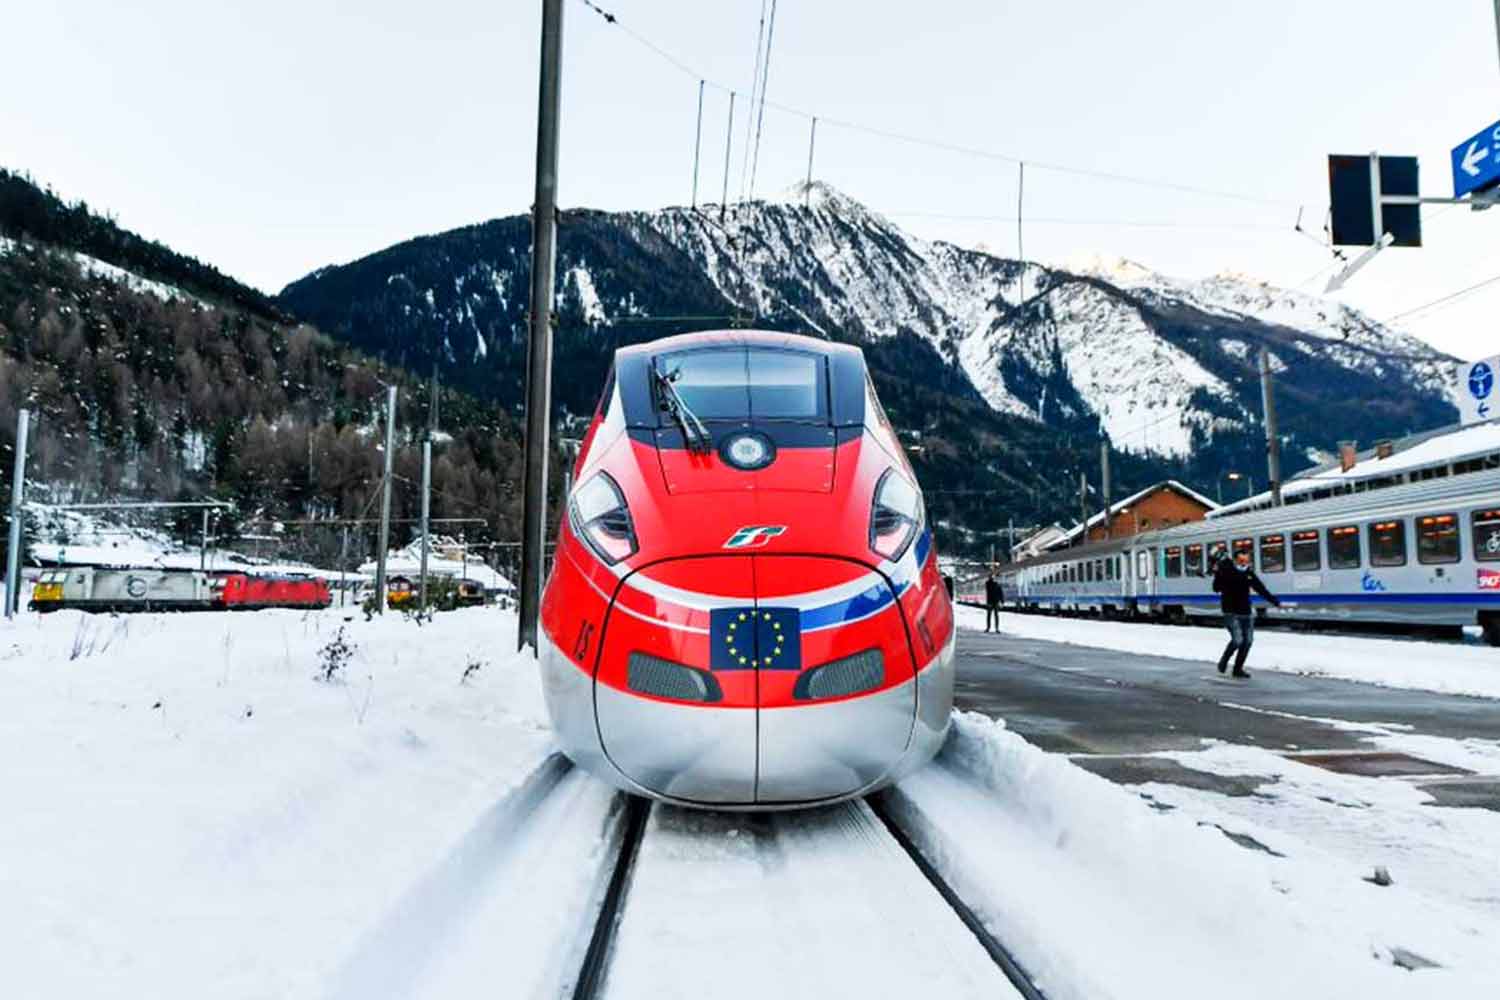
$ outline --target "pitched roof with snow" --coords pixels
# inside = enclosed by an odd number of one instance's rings
[[[1209,512],[1219,509],[1220,505],[1176,480],[1167,480],[1147,487],[1119,501],[1112,503],[1108,509],[1095,514],[1082,523],[1074,526],[1059,538],[1047,544],[1047,550],[1054,550],[1070,544],[1083,533],[1102,522],[1107,514],[1112,517],[1149,495],[1165,489],[1173,490],[1201,505]]]

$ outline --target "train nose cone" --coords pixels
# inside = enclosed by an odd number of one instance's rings
[[[678,559],[656,564],[626,579],[617,596],[604,632],[594,706],[603,748],[614,767],[641,788],[671,798],[712,805],[794,804],[851,795],[880,780],[900,759],[910,740],[917,701],[912,661],[895,595],[880,575],[848,560],[762,555]]]

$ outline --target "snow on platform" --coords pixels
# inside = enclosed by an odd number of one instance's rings
[[[1500,977],[1500,916],[1461,906],[1408,882],[1382,887],[1363,880],[1371,870],[1292,835],[1279,836],[1280,856],[1243,846],[1249,840],[1235,827],[1220,828],[1179,812],[1161,812],[1139,796],[1040,750],[983,716],[960,714],[940,761],[907,779],[890,797],[894,812],[991,931],[1007,944],[1050,1000],[1302,998],[1476,998],[1491,995]],[[1369,813],[1351,813],[1350,822],[1369,821]]]
[[[1365,637],[1258,629],[1246,668],[1342,679],[1398,688],[1500,699],[1500,649],[1482,645]],[[1218,629],[1001,613],[1000,630],[1013,635],[1040,640],[1114,650],[1126,653],[1176,658],[1215,663],[1224,648],[1228,634]],[[956,609],[960,626],[975,629],[984,628],[984,610],[961,606]]]

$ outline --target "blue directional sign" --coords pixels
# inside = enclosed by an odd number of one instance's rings
[[[1471,192],[1487,188],[1500,182],[1500,121],[1457,145],[1451,152],[1452,171],[1454,183],[1454,197],[1461,197]]]

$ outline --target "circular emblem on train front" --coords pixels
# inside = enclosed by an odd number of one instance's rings
[[[1471,367],[1468,378],[1468,387],[1474,398],[1482,400],[1489,396],[1493,389],[1494,381],[1494,372],[1486,362],[1479,362]]]
[[[147,582],[144,578],[136,576],[129,576],[126,582],[126,590],[130,597],[138,599],[145,596],[147,589]]]

